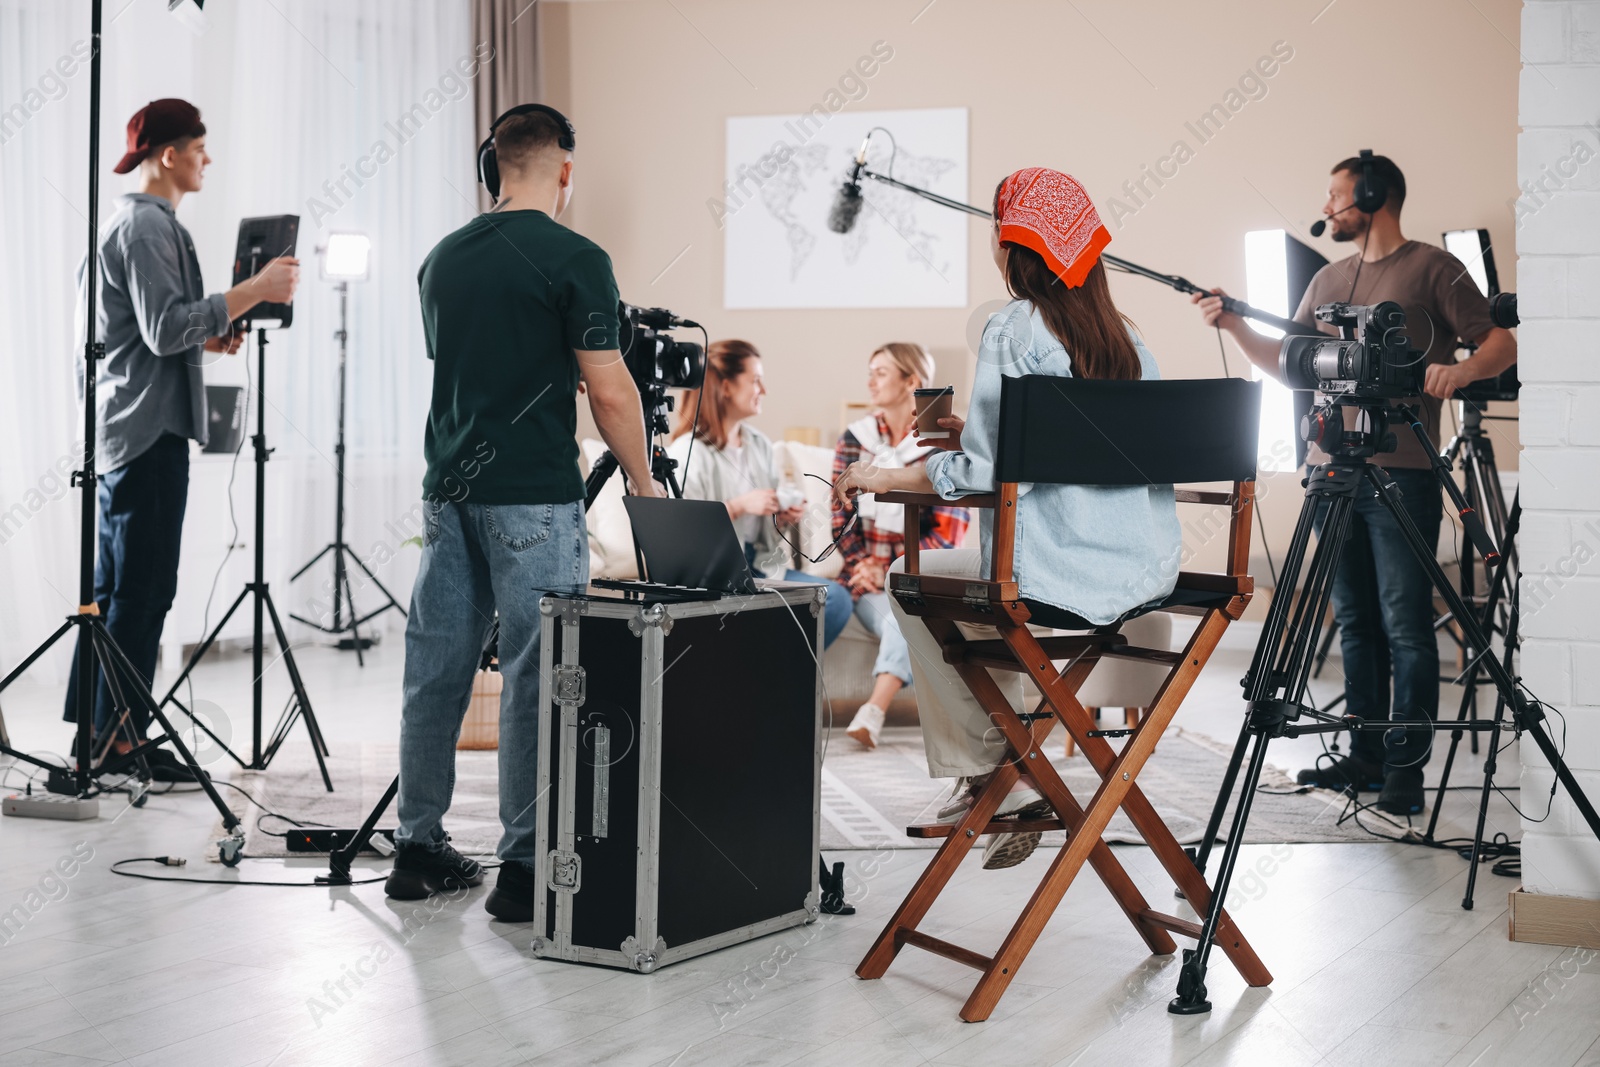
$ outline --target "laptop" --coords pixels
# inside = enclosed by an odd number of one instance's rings
[[[716,501],[628,496],[622,498],[644,566],[641,578],[651,586],[743,595],[759,591],[725,505]]]

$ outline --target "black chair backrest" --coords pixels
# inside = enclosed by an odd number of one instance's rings
[[[1003,378],[996,481],[1092,485],[1133,485],[1254,480],[1256,470],[1261,384],[1237,378],[1145,381],[1097,380],[1045,375]]]

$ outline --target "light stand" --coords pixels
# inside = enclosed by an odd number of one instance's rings
[[[287,737],[297,718],[303,716],[326,790],[334,791],[325,758],[330,753],[314,714],[289,641],[271,595],[265,575],[265,466],[271,453],[265,433],[265,374],[267,330],[259,327],[257,337],[256,432],[252,437],[255,471],[254,579],[246,584],[222,618],[197,647],[161,703],[175,705],[244,769],[265,770]],[[177,694],[205,654],[219,638],[226,625],[247,597],[253,597],[252,684],[252,754],[248,763],[179,700]],[[269,617],[292,688],[291,697],[264,747],[263,743],[264,611]]]
[[[144,754],[169,741],[219,813],[227,836],[217,842],[220,860],[229,867],[238,864],[244,840],[240,819],[231,811],[149,691],[148,685],[114,640],[100,614],[95,595],[98,507],[96,466],[97,412],[96,393],[98,362],[105,358],[105,347],[98,334],[98,220],[101,77],[102,0],[91,0],[91,37],[88,176],[87,257],[85,263],[84,432],[84,467],[72,476],[80,492],[79,606],[74,614],[0,682],[1,692],[62,638],[77,631],[75,769],[65,782],[60,767],[10,747],[9,740],[0,736],[0,752],[51,773],[51,784],[86,798],[97,788],[95,778],[137,770],[142,783],[134,790],[132,804],[142,806],[150,771]],[[133,704],[145,710],[163,732],[94,767],[92,737],[97,668],[103,671],[119,718],[126,719]]]
[[[333,558],[332,611],[330,622],[311,619],[291,612],[292,619],[332,635],[350,634],[336,642],[339,649],[356,651],[359,666],[364,666],[363,651],[373,645],[374,639],[360,635],[358,626],[392,608],[405,617],[406,611],[344,540],[347,379],[347,303],[350,282],[367,279],[370,243],[362,234],[337,233],[329,235],[329,244],[319,249],[323,279],[334,280],[339,297],[340,326],[335,335],[339,345],[337,435],[335,449],[336,493],[335,538],[290,577],[291,584],[331,552]],[[384,604],[362,616],[356,608],[347,559],[357,566],[383,595]]]

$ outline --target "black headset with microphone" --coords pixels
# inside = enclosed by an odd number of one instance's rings
[[[1357,210],[1369,215],[1374,214],[1383,207],[1387,200],[1389,191],[1387,181],[1376,171],[1372,149],[1363,149],[1359,151],[1360,171],[1355,180],[1352,204],[1314,222],[1309,228],[1312,237],[1320,237],[1327,228],[1328,219],[1351,210]]]
[[[547,105],[532,103],[515,106],[497,117],[491,125],[489,134],[478,149],[478,179],[496,201],[499,197],[501,182],[495,144],[495,132],[502,123],[515,116],[533,113],[542,113],[554,120],[560,129],[557,143],[562,150],[571,151],[575,149],[575,130],[572,124],[562,113]]]
[[[1373,153],[1371,149],[1361,149],[1359,153],[1360,171],[1355,183],[1353,194],[1354,205],[1357,210],[1370,215],[1380,210],[1387,201],[1389,191],[1387,182],[1375,169]]]

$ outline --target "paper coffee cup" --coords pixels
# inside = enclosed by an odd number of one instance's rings
[[[953,386],[920,388],[914,391],[917,437],[924,439],[945,439],[951,437],[951,431],[939,425],[938,419],[949,417],[952,413],[953,397]]]

